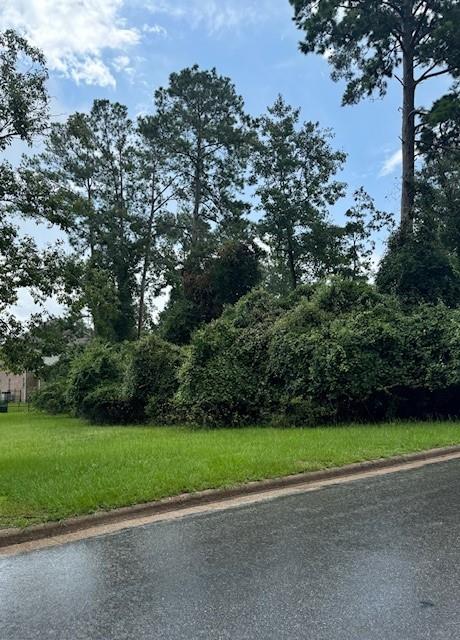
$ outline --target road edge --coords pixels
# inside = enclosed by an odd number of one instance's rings
[[[379,459],[355,463],[339,467],[326,468],[321,470],[240,484],[229,488],[211,489],[178,495],[159,500],[71,518],[56,522],[50,522],[31,526],[23,529],[13,528],[0,530],[0,549],[20,544],[73,533],[100,526],[176,511],[209,504],[218,501],[223,501],[298,485],[306,485],[320,481],[338,479],[353,475],[365,474],[370,471],[394,467],[419,461],[432,460],[454,454],[460,453],[460,445],[454,445]]]

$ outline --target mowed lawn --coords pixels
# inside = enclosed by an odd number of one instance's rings
[[[229,486],[252,480],[278,476],[460,443],[460,423],[423,423],[295,429],[249,428],[234,430],[196,431],[185,428],[141,427],[94,427],[70,417],[57,417],[36,413],[14,411],[0,415],[0,527],[22,526],[152,500],[171,495],[208,488]]]

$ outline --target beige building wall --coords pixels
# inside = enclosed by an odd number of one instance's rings
[[[37,390],[38,386],[38,379],[31,373],[14,374],[0,370],[0,396],[9,392],[10,397],[16,401],[21,402],[27,402],[30,398],[33,392]]]

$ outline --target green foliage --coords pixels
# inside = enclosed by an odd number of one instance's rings
[[[259,259],[261,252],[254,244],[237,241],[226,241],[200,270],[183,271],[181,282],[172,292],[170,302],[160,318],[160,332],[165,339],[176,344],[187,344],[193,332],[200,326],[220,316],[225,305],[234,303],[258,284],[261,278]]]
[[[335,272],[347,277],[355,279],[360,278],[366,279],[372,274],[373,261],[376,245],[376,235],[384,230],[392,230],[394,226],[393,215],[378,210],[369,195],[362,188],[355,191],[354,196],[354,205],[345,212],[346,221],[342,235],[341,252],[342,264],[339,264]]]
[[[358,1],[353,0],[345,5],[339,0],[289,0],[295,11],[295,22],[299,29],[305,32],[305,37],[300,46],[304,53],[315,52],[328,55],[328,61],[334,68],[333,79],[346,79],[347,85],[343,100],[344,104],[352,104],[376,91],[382,96],[386,93],[388,82],[396,68],[401,64],[401,55],[411,53],[417,66],[428,69],[424,76],[429,76],[434,67],[446,67],[454,70],[459,68],[459,49],[455,29],[459,9],[456,0],[441,1],[437,0],[412,0],[402,3],[375,2],[371,0]],[[408,33],[410,37],[410,50],[406,47]]]
[[[458,162],[460,154],[460,86],[457,82],[452,91],[446,94],[434,102],[430,110],[422,114],[420,126],[420,138],[419,149],[429,161],[437,162],[440,155],[455,155]]]
[[[170,247],[167,237],[171,222],[164,209],[171,196],[172,180],[165,165],[164,153],[161,149],[162,135],[153,117],[140,119],[137,128],[129,117],[126,106],[106,100],[95,100],[89,114],[73,113],[65,122],[53,124],[43,153],[23,162],[20,171],[24,185],[20,206],[23,213],[58,226],[66,235],[77,262],[81,262],[82,275],[74,281],[80,308],[88,308],[91,314],[96,335],[100,340],[122,341],[142,334],[149,287],[156,294],[165,285],[163,277],[170,260]]]
[[[256,123],[245,112],[243,100],[229,79],[195,66],[171,75],[168,86],[155,92],[155,114],[132,122],[124,105],[96,99],[89,114],[77,113],[51,127],[42,154],[25,160],[16,172],[8,163],[0,164],[0,344],[2,361],[11,369],[29,369],[45,375],[48,381],[36,398],[36,406],[55,412],[66,409],[98,423],[171,420],[180,416],[203,425],[219,426],[261,422],[296,424],[368,418],[459,413],[458,307],[460,300],[459,92],[457,86],[420,116],[421,148],[427,162],[414,182],[415,89],[423,80],[447,72],[458,74],[460,57],[456,29],[460,10],[455,0],[391,3],[292,0],[297,26],[306,33],[301,50],[327,53],[335,78],[347,81],[343,103],[351,104],[376,91],[384,95],[388,81],[404,58],[403,212],[410,223],[391,239],[374,286],[369,283],[376,236],[390,221],[360,188],[342,226],[330,223],[329,210],[344,193],[345,185],[335,179],[346,157],[330,145],[331,134],[314,122],[301,123],[300,114],[280,97]],[[17,138],[31,143],[35,135],[44,132],[47,114],[46,69],[42,54],[12,31],[0,34],[0,151]],[[30,289],[36,303],[55,293],[71,310],[64,319],[35,317],[25,326],[6,313],[21,287]],[[64,258],[58,246],[42,253],[31,238],[22,238],[12,216],[19,214],[58,226],[66,235],[74,254]],[[173,292],[160,321],[160,337],[146,335],[151,301],[168,284]],[[268,245],[265,284],[280,296],[254,289],[261,281],[261,251],[254,242],[255,233]],[[243,198],[248,181],[254,188],[262,219],[256,224],[249,221],[250,206]],[[97,340],[75,356],[73,347],[91,335],[81,317],[88,309]],[[48,371],[43,365],[43,356],[61,355],[59,363]],[[187,355],[171,343],[189,344]]]
[[[115,387],[117,391],[117,398],[121,397],[126,355],[123,348],[98,342],[93,342],[82,353],[75,358],[71,364],[69,373],[67,398],[70,406],[75,415],[92,419],[98,410],[94,408],[93,404],[115,400]]]
[[[159,327],[161,335],[164,339],[178,345],[184,345],[189,343],[192,333],[202,324],[203,320],[200,310],[192,301],[185,298],[182,291],[179,289],[172,292],[167,306],[160,316],[160,323]]]
[[[365,281],[356,281],[349,279],[333,278],[328,283],[323,283],[316,287],[314,294],[312,296],[312,302],[318,309],[326,311],[333,317],[346,313],[371,308],[383,299],[372,285]]]
[[[50,364],[42,365],[37,372],[40,376],[40,390],[34,394],[32,401],[35,407],[43,411],[55,414],[71,413],[73,409],[69,399],[69,382],[70,370],[74,360],[83,354],[86,347],[82,344],[71,342],[63,352],[53,355],[58,357]]]
[[[172,399],[178,387],[178,376],[179,368],[182,362],[182,354],[180,349],[156,336],[151,335],[134,344],[129,356],[124,381],[124,396],[132,401],[137,413],[146,412],[151,419],[157,421],[162,421],[171,416],[172,408]]]
[[[260,138],[255,149],[252,180],[260,201],[261,220],[258,226],[263,239],[270,248],[271,269],[284,284],[284,288],[294,288],[307,278],[318,278],[330,272],[335,266],[334,248],[337,244],[338,229],[328,221],[328,208],[343,195],[344,185],[333,178],[344,163],[346,157],[344,153],[332,149],[329,143],[330,131],[323,131],[313,122],[300,123],[300,110],[289,106],[280,95],[259,122]]]
[[[214,291],[216,313],[220,315],[225,305],[233,304],[250,291],[260,282],[261,275],[260,271],[259,260],[262,252],[255,244],[241,241],[228,241],[219,248],[216,258],[212,262],[210,267],[212,284]]]
[[[387,251],[381,262],[376,279],[377,286],[381,292],[395,294],[403,301],[410,304],[416,304],[420,302],[443,302],[449,306],[456,306],[460,301],[460,273],[456,262],[441,241],[434,226],[423,221],[410,237],[402,244],[397,234],[390,240]]]
[[[67,395],[67,384],[65,378],[64,378],[51,382],[45,383],[39,391],[34,394],[32,401],[34,406],[38,409],[54,415],[55,414],[64,414],[70,411]]]
[[[113,383],[107,382],[95,388],[83,398],[78,415],[87,419],[92,423],[101,425],[108,424],[123,424],[136,423],[141,421],[143,416],[137,405],[128,398],[121,397],[120,392],[120,382]]]
[[[241,300],[233,307],[227,309],[221,317],[194,334],[186,362],[181,372],[181,384],[177,397],[177,404],[192,421],[205,425],[234,426],[245,423],[261,421],[263,415],[267,415],[272,404],[271,391],[267,384],[267,362],[266,353],[272,324],[282,311],[279,301],[273,296],[261,290],[256,290]]]
[[[41,378],[50,379],[56,369],[62,371],[64,364],[74,355],[79,346],[90,340],[91,332],[82,320],[80,314],[68,313],[60,317],[47,316],[38,314],[31,317],[28,322],[24,323],[20,332],[4,337],[0,359],[6,370],[19,373],[25,371],[32,372]],[[46,362],[46,358],[59,358],[59,363],[50,368]]]
[[[176,198],[179,238],[181,244],[185,268],[190,271],[198,270],[224,238],[239,236],[247,226],[243,218],[248,206],[240,199],[244,183],[244,173],[251,137],[250,120],[244,111],[243,99],[237,93],[230,79],[217,74],[216,70],[202,70],[195,65],[170,75],[168,87],[156,90],[155,103],[157,115],[165,133],[164,142],[177,186]]]
[[[46,88],[46,83],[48,75],[43,54],[36,48],[32,46],[22,37],[11,29],[0,33],[0,150],[4,150],[16,138],[23,140],[30,144],[36,134],[43,133],[47,123],[49,100]]]
[[[60,389],[61,383],[67,390],[66,397],[67,405],[74,414],[99,424],[138,422],[144,421],[147,416],[157,421],[172,420],[172,400],[178,386],[178,371],[182,361],[182,355],[179,348],[164,341],[156,336],[149,336],[133,344],[113,345],[96,341],[90,344],[73,358],[67,371],[65,365],[44,390],[50,389],[43,401],[39,395],[38,402],[45,402],[55,388]]]
[[[460,404],[456,390],[460,388],[459,363],[459,312],[442,305],[425,305],[405,308],[393,297],[379,294],[373,286],[360,281],[336,280],[321,287],[286,310],[273,297],[259,293],[244,298],[218,320],[195,334],[183,371],[177,399],[189,416],[198,423],[214,426],[270,421],[275,424],[310,425],[325,422],[415,417],[460,415]]]
[[[402,86],[403,92],[402,109],[402,135],[401,139],[402,161],[401,227],[404,235],[411,235],[416,191],[415,176],[415,154],[417,131],[416,119],[419,111],[416,102],[416,91],[421,84],[431,78],[446,74],[458,76],[460,72],[460,50],[458,34],[460,11],[458,0],[406,0],[402,2],[376,2],[372,0],[354,0],[344,3],[339,0],[289,0],[294,9],[294,19],[297,26],[305,35],[300,44],[301,50],[305,53],[315,52],[326,56],[332,68],[332,79],[346,81],[342,104],[355,104],[364,97],[377,93],[380,97],[386,94],[390,79],[397,78]]]
[[[39,302],[60,289],[61,257],[58,247],[39,250],[33,239],[22,234],[16,223],[17,203],[21,189],[21,180],[8,162],[0,162],[0,349],[6,340],[23,335],[24,330],[14,316],[8,313],[8,308],[16,302],[18,289],[28,287],[35,301]],[[46,89],[47,71],[42,53],[14,31],[8,30],[0,33],[0,151],[5,151],[16,139],[31,144],[36,136],[45,132],[48,114],[49,97]]]

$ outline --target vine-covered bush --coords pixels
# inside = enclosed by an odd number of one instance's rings
[[[67,397],[67,386],[66,379],[62,378],[51,382],[45,383],[40,390],[34,393],[32,401],[35,408],[53,414],[58,414],[67,413],[70,409]]]
[[[307,425],[341,421],[460,416],[460,310],[449,308],[442,303],[410,306],[366,283],[336,279],[316,287],[306,287],[284,299],[262,290],[254,291],[226,309],[221,317],[197,331],[188,347],[179,348],[153,335],[136,343],[121,345],[91,344],[71,362],[67,378],[50,381],[37,396],[37,406],[55,412],[69,406],[73,413],[98,423],[126,423],[150,420],[154,423],[186,421],[204,426],[238,426],[246,424]]]
[[[210,426],[221,425],[232,426],[269,419],[273,398],[267,381],[268,371],[267,355],[271,329],[274,322],[283,311],[276,297],[258,289],[243,298],[233,307],[228,308],[220,318],[195,333],[184,367],[181,373],[181,383],[176,399],[177,405],[192,422]]]
[[[75,358],[71,364],[67,384],[67,400],[74,414],[97,422],[109,422],[108,417],[104,420],[104,411],[110,401],[111,408],[110,412],[111,416],[115,416],[116,412],[114,405],[119,400],[123,407],[119,414],[125,414],[124,401],[122,397],[123,380],[126,364],[127,348],[119,345],[110,345],[98,342],[93,342],[82,353]]]
[[[193,420],[212,425],[225,425],[270,421],[275,424],[304,425],[336,421],[460,415],[460,396],[455,392],[460,386],[460,312],[440,305],[423,305],[407,309],[391,296],[379,294],[374,287],[365,283],[337,280],[319,287],[312,295],[300,296],[292,308],[286,310],[272,297],[260,293],[248,323],[246,319],[247,310],[256,300],[255,296],[243,299],[220,319],[197,334],[192,341],[190,354],[184,368],[178,398]]]
[[[120,382],[114,383],[106,382],[96,388],[85,396],[82,401],[79,410],[79,414],[94,423],[99,424],[125,424],[141,422],[144,416],[142,411],[139,406],[130,399],[122,395],[120,391]]]
[[[92,343],[72,361],[65,385],[67,405],[74,414],[100,424],[121,424],[141,422],[149,418],[158,422],[164,422],[174,419],[176,412],[172,402],[179,383],[178,379],[179,369],[183,359],[181,349],[155,336],[149,336],[136,343],[128,343],[120,345],[111,345],[99,342]]]
[[[153,420],[161,421],[170,420],[174,412],[172,401],[178,387],[179,369],[183,360],[181,348],[167,342],[156,336],[152,335],[145,338],[134,345],[129,356],[124,381],[124,394],[137,408],[138,412],[147,416]]]

